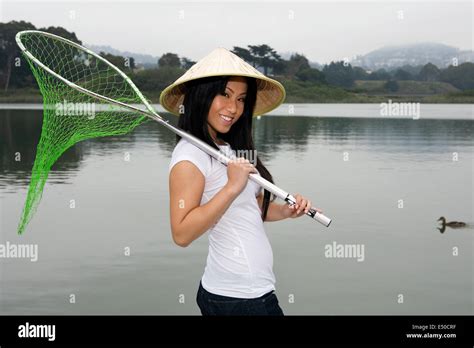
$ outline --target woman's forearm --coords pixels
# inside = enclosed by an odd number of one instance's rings
[[[287,218],[288,217],[283,215],[283,209],[284,205],[271,202],[270,202],[265,221],[271,222],[272,221],[279,221]]]

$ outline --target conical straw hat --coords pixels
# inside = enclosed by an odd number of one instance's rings
[[[212,76],[237,76],[252,77],[256,79],[257,83],[257,95],[256,104],[254,109],[253,116],[262,115],[276,108],[284,101],[285,95],[285,90],[281,83],[277,81],[267,77],[235,54],[224,48],[217,48],[210,53],[195,64],[184,74],[162,92],[160,96],[160,104],[168,111],[180,117],[179,106],[184,102],[184,91],[183,84],[189,81]]]

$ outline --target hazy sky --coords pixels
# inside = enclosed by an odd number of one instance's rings
[[[323,63],[352,57],[358,54],[364,54],[383,46],[421,42],[438,42],[465,49],[473,49],[473,6],[471,1],[324,1],[291,2],[287,1],[100,1],[40,1],[0,0],[0,21],[21,20],[29,21],[38,27],[49,26],[61,26],[75,33],[85,44],[108,45],[120,50],[157,55],[170,51],[197,61],[214,48],[220,46],[230,49],[234,46],[244,46],[267,43],[279,53],[290,52],[304,53],[311,61]]]

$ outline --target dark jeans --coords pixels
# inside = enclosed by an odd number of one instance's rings
[[[205,290],[200,282],[196,300],[203,316],[212,315],[216,315],[221,316],[225,315],[242,316],[248,315],[257,316],[283,316],[284,314],[278,303],[278,300],[273,290],[272,291],[258,298],[248,299],[229,297],[213,294]]]

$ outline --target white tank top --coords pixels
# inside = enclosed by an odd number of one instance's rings
[[[259,297],[275,289],[275,279],[273,271],[273,255],[270,243],[265,232],[260,209],[256,198],[263,188],[249,179],[246,187],[234,200],[219,221],[208,230],[209,248],[205,270],[201,282],[205,290],[218,295],[240,298],[254,298]],[[185,160],[190,161],[201,171],[205,178],[205,186],[201,201],[201,206],[213,198],[215,194],[221,190],[228,180],[227,173],[227,167],[182,137],[174,149],[169,167],[169,173],[176,163]],[[236,157],[234,151],[228,145],[219,145],[220,150],[231,158]]]

